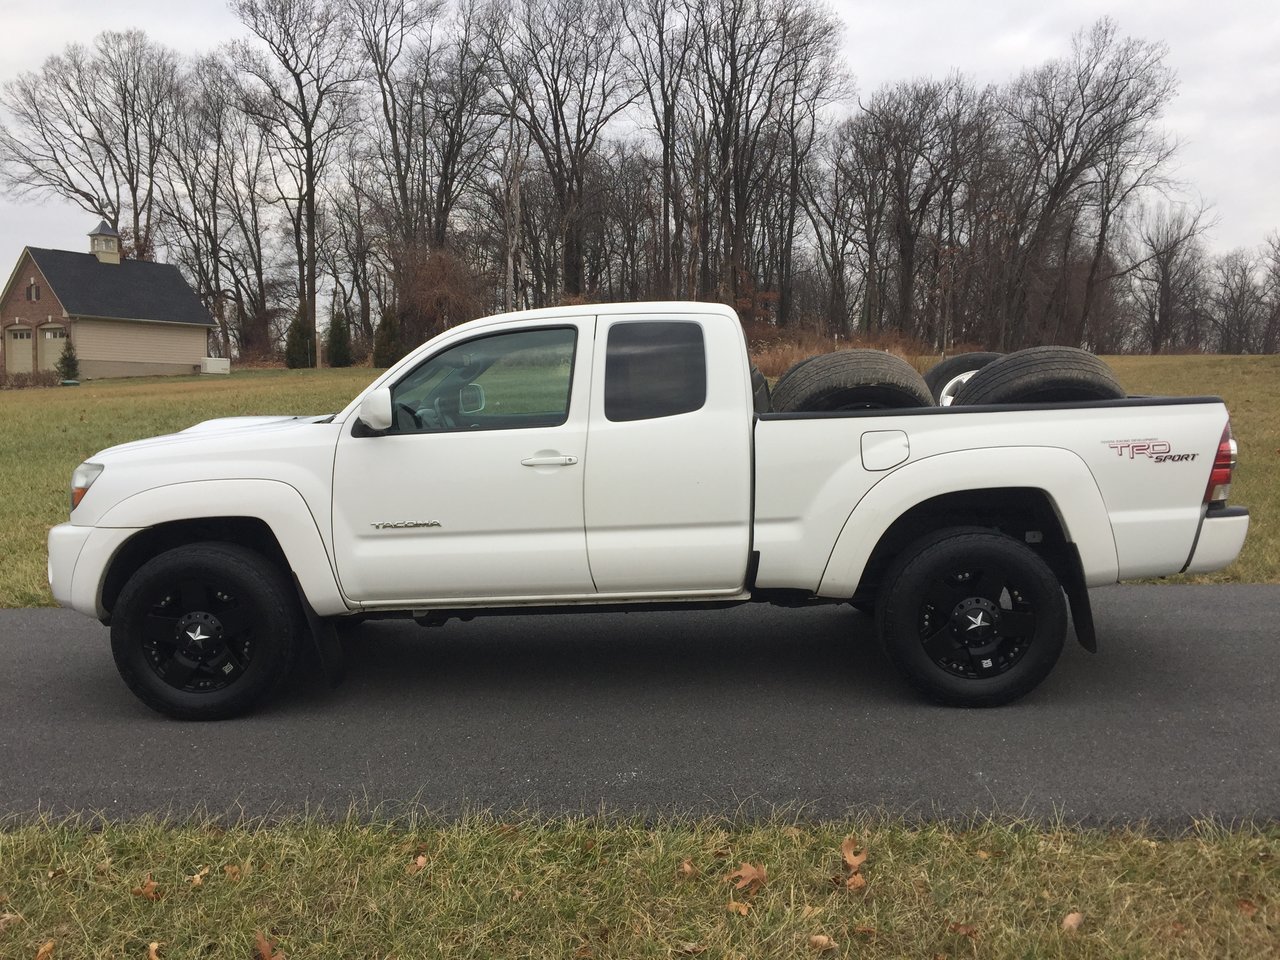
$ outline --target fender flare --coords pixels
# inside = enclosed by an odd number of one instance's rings
[[[890,472],[861,498],[846,520],[829,557],[817,591],[818,596],[844,598],[853,596],[875,547],[898,518],[917,505],[940,495],[987,489],[1019,487],[1041,490],[1048,496],[1061,521],[1066,540],[1076,545],[1090,587],[1117,581],[1119,568],[1114,536],[1105,502],[1096,482],[1084,461],[1076,453],[1062,448],[1020,446],[959,451],[922,458]]]
[[[99,527],[130,528],[149,528],[168,522],[197,520],[207,517],[243,517],[261,520],[274,534],[309,604],[321,616],[344,614],[351,610],[341,594],[330,556],[315,520],[305,500],[296,488],[282,481],[262,479],[228,479],[224,480],[201,480],[154,487],[130,496],[111,507],[95,524]]]

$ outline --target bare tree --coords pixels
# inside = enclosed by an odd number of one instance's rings
[[[141,30],[99,33],[91,49],[75,44],[45,61],[40,71],[24,73],[4,85],[0,106],[14,118],[13,126],[0,126],[0,160],[5,184],[17,192],[61,196],[122,230],[129,254],[145,260],[151,257],[158,171],[177,100],[177,57],[167,48],[150,41]]]
[[[247,80],[241,107],[260,124],[271,145],[279,195],[289,212],[298,264],[299,321],[319,339],[317,321],[318,205],[320,181],[337,143],[355,119],[352,87],[358,78],[338,5],[330,0],[232,0],[231,8],[260,41],[261,47],[240,41],[232,47],[235,61]]]
[[[568,297],[579,297],[585,292],[583,271],[584,213],[587,166],[611,121],[631,103],[635,93],[623,56],[622,18],[617,0],[515,0],[508,10],[491,7],[486,29],[490,53],[500,70],[502,81],[496,89],[506,112],[523,126],[542,158],[553,189],[559,220],[563,290]]]

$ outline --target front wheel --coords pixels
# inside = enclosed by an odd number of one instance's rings
[[[222,719],[244,713],[271,694],[291,668],[301,629],[297,597],[279,569],[256,552],[235,544],[207,541],[171,549],[144,563],[127,582],[112,613],[111,648],[120,676],[139,699],[157,711],[182,719]]]
[[[1031,691],[1051,672],[1063,648],[1067,624],[1066,606],[1059,581],[1043,559],[1019,540],[982,528],[953,528],[925,538],[909,546],[892,565],[882,586],[877,606],[879,634],[891,661],[916,688],[941,703],[965,706],[994,706],[1011,702]]]

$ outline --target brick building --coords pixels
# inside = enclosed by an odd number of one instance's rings
[[[208,331],[215,325],[211,315],[174,265],[120,259],[119,236],[104,220],[90,235],[90,253],[25,247],[0,297],[0,365],[11,374],[54,369],[69,336],[74,343],[83,379],[199,372],[208,351]]]

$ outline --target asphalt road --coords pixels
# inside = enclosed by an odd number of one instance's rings
[[[1123,586],[1094,592],[1101,652],[1091,656],[1071,642],[1050,679],[1017,705],[993,710],[956,710],[923,704],[897,679],[874,645],[869,619],[845,607],[787,610],[752,605],[718,612],[617,614],[479,620],[430,630],[399,622],[368,623],[348,648],[348,679],[332,691],[311,671],[253,717],[203,725],[166,720],[137,702],[116,676],[102,626],[58,610],[0,610],[0,814],[91,812],[117,818],[148,812],[278,814],[301,809],[397,812],[410,802],[447,815],[465,811],[764,813],[777,805],[813,818],[873,807],[917,817],[1020,814],[1109,822],[1143,819],[1175,825],[1197,817],[1280,819],[1280,586]]]

